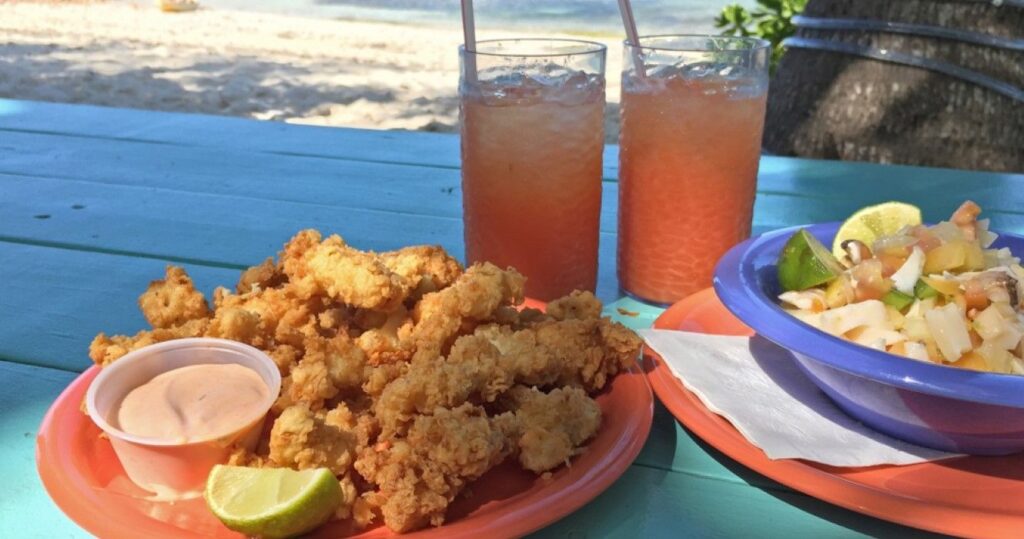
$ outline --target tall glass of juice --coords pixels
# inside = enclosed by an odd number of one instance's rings
[[[639,47],[626,43],[622,76],[617,267],[620,286],[627,294],[651,303],[668,304],[711,285],[714,264],[729,248],[750,235],[768,83],[769,43],[751,38],[671,35],[641,37]]]
[[[596,283],[600,215],[605,88],[604,74],[606,49],[602,44],[576,40],[510,39],[477,42],[474,52],[461,48],[462,71],[460,81],[462,179],[466,256],[469,263],[488,261],[503,267],[512,266],[527,277],[526,295],[546,301],[578,289],[593,290]]]

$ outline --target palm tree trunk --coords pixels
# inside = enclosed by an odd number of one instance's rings
[[[1001,171],[1024,171],[1024,102],[968,81],[936,71],[835,52],[792,47],[785,53],[771,83],[764,144],[769,151],[785,155]],[[883,20],[954,28],[1024,41],[1024,8],[977,1],[899,0],[809,0],[804,17]],[[1024,51],[993,47],[940,38],[873,31],[832,30],[800,28],[796,36],[912,54],[967,69],[1024,89]]]

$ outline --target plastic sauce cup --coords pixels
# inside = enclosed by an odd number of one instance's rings
[[[280,393],[281,379],[278,368],[264,352],[239,342],[212,338],[186,338],[152,345],[133,351],[101,370],[88,389],[86,396],[86,408],[92,420],[106,434],[128,477],[142,489],[155,493],[158,500],[177,500],[197,497],[201,494],[210,469],[215,465],[226,461],[233,446],[242,446],[252,450],[258,441],[267,412]],[[241,424],[233,431],[183,443],[177,440],[135,436],[114,427],[107,419],[115,416],[122,401],[129,392],[160,374],[182,367],[203,364],[238,364],[253,370],[261,377],[269,390],[262,414],[249,423]]]

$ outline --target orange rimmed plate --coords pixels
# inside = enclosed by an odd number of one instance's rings
[[[686,389],[657,354],[645,347],[644,355],[645,371],[656,395],[679,421],[707,443],[748,468],[801,492],[845,508],[894,522],[945,534],[975,537],[1007,537],[1024,531],[1024,454],[999,457],[966,457],[906,466],[879,466],[863,468],[838,468],[801,460],[769,460],[759,448],[750,443],[726,420],[706,408],[697,397]],[[710,288],[684,299],[667,310],[655,321],[654,328],[729,335],[752,335],[753,331],[732,315]]]
[[[611,485],[629,467],[645,443],[653,420],[653,395],[638,364],[616,376],[596,398],[604,415],[603,425],[584,453],[573,459],[571,467],[562,467],[547,480],[519,469],[515,462],[506,462],[471,484],[471,495],[458,498],[449,509],[446,525],[401,536],[418,538],[503,537],[520,536],[539,529],[577,510]],[[88,532],[103,538],[168,538],[201,537],[237,538],[244,537],[225,528],[208,510],[201,498],[177,503],[156,502],[145,499],[146,493],[130,482],[107,440],[100,437],[101,431],[79,410],[84,394],[99,368],[91,367],[70,384],[49,409],[39,429],[36,458],[38,470],[46,490],[61,510]],[[343,521],[322,527],[309,537],[323,538],[346,536],[353,534]],[[378,526],[351,535],[360,539],[394,536],[386,527]]]

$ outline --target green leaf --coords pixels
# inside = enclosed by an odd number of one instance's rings
[[[780,44],[784,39],[793,35],[796,29],[792,22],[793,17],[802,13],[808,0],[756,0],[757,6],[750,10],[734,3],[724,7],[715,22],[716,27],[721,29],[721,34],[736,36],[755,36],[768,40],[772,47],[772,62],[770,68],[772,73],[785,50]]]

